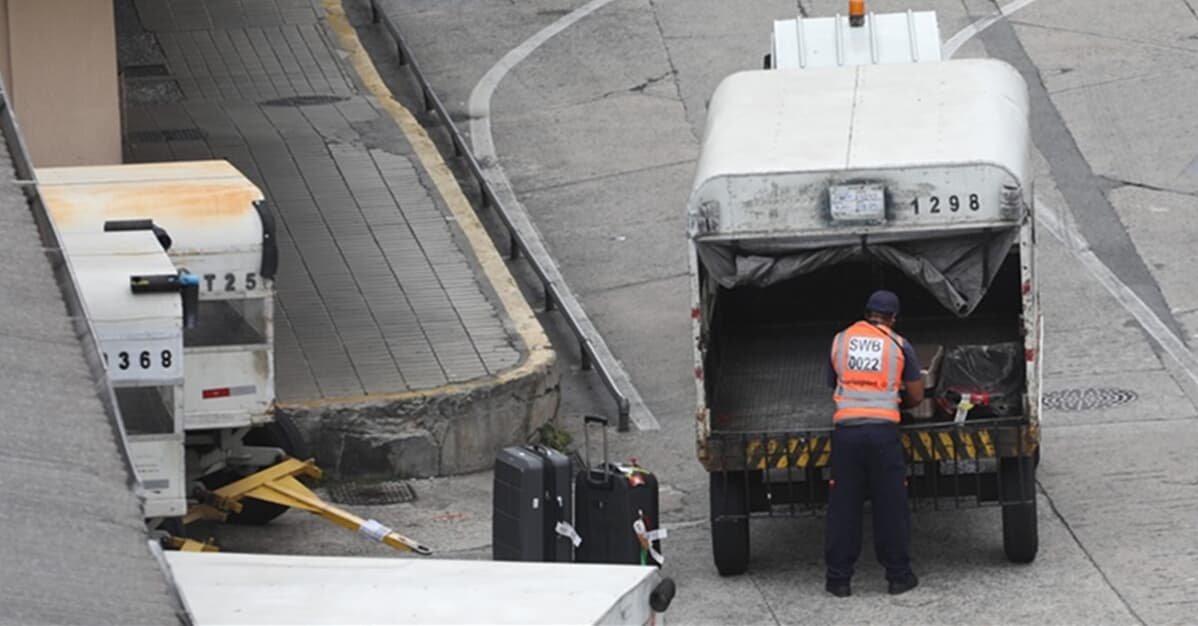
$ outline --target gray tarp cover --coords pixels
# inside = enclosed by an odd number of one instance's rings
[[[725,288],[745,286],[764,287],[849,260],[874,257],[891,265],[922,285],[946,308],[962,317],[969,315],[983,298],[1019,232],[1018,227],[992,232],[914,241],[832,247],[801,251],[788,244],[760,241],[720,242],[696,242],[699,257],[712,279]]]

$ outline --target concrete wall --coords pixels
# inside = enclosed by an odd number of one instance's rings
[[[121,134],[113,5],[111,0],[0,0],[0,68],[33,159],[36,166],[121,163]]]
[[[316,458],[317,464],[335,479],[390,479],[463,474],[492,468],[496,452],[505,447],[527,441],[540,426],[555,419],[561,402],[560,375],[552,355],[506,371],[493,378],[471,384],[452,385],[429,393],[407,393],[361,405],[278,405],[276,412],[291,417]]]
[[[8,7],[8,0],[0,0],[0,75],[3,76],[5,85],[11,94],[11,82],[10,78],[12,75],[9,49],[10,47],[8,35],[9,30]]]

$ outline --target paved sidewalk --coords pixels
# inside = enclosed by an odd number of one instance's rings
[[[425,174],[411,157],[412,147],[371,98],[358,90],[325,24],[322,6],[311,0],[137,0],[117,3],[125,104],[126,160],[136,162],[225,158],[261,185],[279,221],[280,263],[276,317],[276,385],[280,402],[368,400],[364,396],[423,390],[495,374],[520,362],[521,350],[496,311],[488,285],[477,278],[469,248],[449,222],[448,212],[429,194]]]

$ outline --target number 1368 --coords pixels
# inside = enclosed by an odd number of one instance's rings
[[[156,354],[149,350],[144,350],[139,353],[135,351],[121,351],[115,354],[115,366],[121,370],[127,370],[133,367],[140,367],[140,369],[147,370],[159,364],[163,370],[170,370],[175,359],[171,350],[162,350]],[[106,364],[110,364],[109,353],[103,353],[103,357]]]

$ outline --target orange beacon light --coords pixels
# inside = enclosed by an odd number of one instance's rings
[[[865,13],[865,0],[849,0],[849,22],[851,27],[859,27],[864,25]]]

